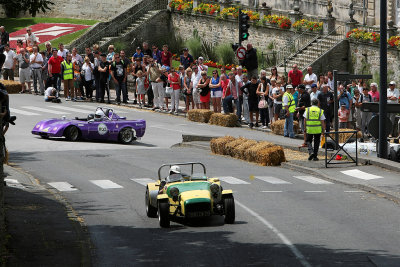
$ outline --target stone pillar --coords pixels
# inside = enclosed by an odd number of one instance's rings
[[[388,38],[393,37],[391,36],[396,36],[397,34],[397,29],[394,25],[394,23],[392,20],[388,22],[388,28],[387,32],[388,34]]]
[[[367,19],[367,25],[370,26],[374,26],[375,24],[375,0],[366,0],[368,1],[367,6],[367,14],[368,12]]]
[[[263,3],[262,6],[259,11],[260,15],[260,19],[264,18],[262,17],[265,16],[271,15],[271,12],[272,8],[267,6],[266,7],[266,3]]]
[[[299,0],[294,0],[293,12],[292,10],[289,14],[289,17],[292,23],[292,25],[295,21],[303,19],[302,18],[303,14],[300,10],[300,5]]]
[[[348,21],[350,22],[346,22],[346,33],[350,31],[355,28],[357,28],[358,23],[355,21]]]
[[[323,33],[324,35],[328,34],[332,32],[336,29],[336,18],[332,17],[326,17],[322,19],[323,23]]]
[[[232,1],[230,0],[221,0],[219,1],[220,5],[220,10],[224,10],[222,9],[229,7],[232,3]]]

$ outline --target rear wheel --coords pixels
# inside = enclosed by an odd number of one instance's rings
[[[78,128],[75,126],[70,126],[65,130],[65,134],[64,134],[67,140],[72,141],[76,141],[78,140],[80,136],[80,132]]]
[[[165,228],[171,227],[170,226],[169,209],[169,204],[166,202],[159,202],[158,207],[158,215],[160,227]]]
[[[121,143],[125,144],[129,144],[133,142],[136,139],[135,136],[134,130],[131,128],[125,128],[121,130],[119,134],[119,138],[121,142]]]
[[[151,206],[150,201],[150,194],[148,188],[147,188],[146,192],[145,201],[146,209],[146,213],[148,217],[153,217],[153,218],[157,216],[157,208]]]
[[[225,217],[225,223],[229,224],[233,224],[235,221],[235,208],[234,199],[233,197],[229,197],[224,199]]]

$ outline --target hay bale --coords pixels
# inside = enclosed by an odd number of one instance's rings
[[[339,143],[343,143],[346,142],[347,139],[353,135],[352,133],[339,133]],[[343,128],[345,129],[339,129],[339,132],[348,131],[354,131],[354,129],[349,129]],[[362,136],[361,132],[359,130],[356,135],[357,138],[361,138]]]
[[[232,141],[227,143],[225,146],[224,155],[229,155],[233,157],[235,152],[235,148],[241,144],[248,140],[248,139],[241,137],[238,138]]]
[[[235,114],[227,114],[215,113],[211,115],[209,123],[213,125],[216,125],[226,127],[235,127],[237,123],[238,119],[237,115]]]
[[[233,157],[244,160],[246,160],[246,151],[252,147],[253,146],[257,144],[257,141],[253,140],[247,140],[237,146],[236,147],[233,152]]]
[[[284,133],[284,128],[285,120],[280,120],[273,122],[271,125],[271,130],[274,134],[279,135],[283,135]],[[294,121],[293,125],[295,134],[299,132],[299,123],[296,121]]]
[[[219,154],[224,155],[225,147],[227,143],[231,142],[236,139],[235,138],[231,136],[225,136],[223,137],[215,138],[211,140],[210,145],[211,151],[216,154]]]
[[[187,114],[188,114],[188,119],[192,121],[204,123],[208,123],[212,114],[213,114],[213,111],[204,109],[197,109],[193,110],[189,110]]]
[[[256,160],[257,163],[263,166],[277,166],[286,161],[284,151],[282,147],[280,146],[273,146],[258,151],[257,153]]]
[[[10,94],[16,94],[22,91],[22,86],[19,82],[15,81],[7,80],[0,80],[0,84],[1,82],[5,87],[9,95]]]
[[[275,146],[275,144],[266,141],[262,141],[248,148],[245,152],[245,159],[250,162],[256,162],[257,155],[258,151],[265,149],[269,147]]]

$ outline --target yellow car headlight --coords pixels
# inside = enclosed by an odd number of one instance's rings
[[[220,189],[219,185],[214,183],[214,185],[213,183],[210,187],[210,191],[213,193],[211,194],[215,194],[219,193]]]
[[[170,190],[170,194],[173,198],[177,198],[179,195],[179,189],[176,187],[172,187]]]

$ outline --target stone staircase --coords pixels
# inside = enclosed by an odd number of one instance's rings
[[[305,38],[300,35],[297,39],[293,41],[286,47],[282,48],[282,50],[277,53],[281,53],[279,62],[277,67],[283,67],[286,63],[286,68],[291,69],[293,64],[297,64],[299,69],[304,72],[308,66],[314,65],[321,57],[332,49],[345,39],[345,31],[344,27],[339,26],[335,31],[326,35],[319,35],[309,36]],[[294,51],[295,52],[289,52],[287,51]]]
[[[100,48],[103,48],[109,44],[113,43],[113,41],[124,38],[126,36],[137,30],[137,28],[148,21],[155,16],[159,14],[161,10],[152,10],[147,12],[137,20],[129,26],[127,27],[120,33],[116,36],[106,36],[101,38],[97,43],[99,44]]]

